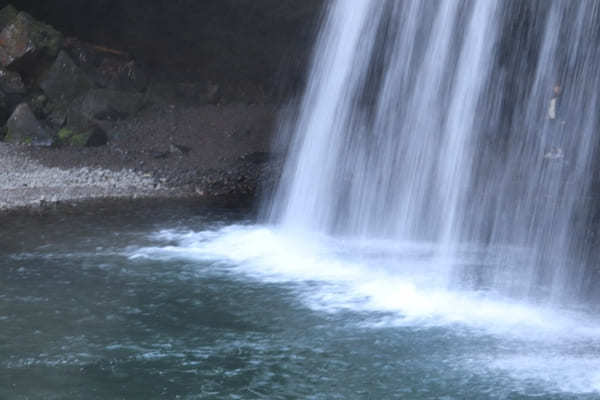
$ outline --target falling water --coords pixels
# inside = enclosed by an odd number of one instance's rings
[[[127,282],[126,310],[113,325],[132,320],[119,342],[111,337],[106,356],[136,367],[133,371],[165,371],[165,379],[188,386],[180,371],[200,385],[200,396],[236,397],[389,398],[492,398],[597,399],[600,392],[600,289],[600,234],[599,158],[598,149],[600,64],[600,0],[333,0],[328,4],[304,95],[296,112],[283,122],[280,141],[288,151],[281,182],[271,202],[269,223],[180,221],[145,238],[146,246],[127,249],[128,263],[103,268],[118,290]],[[29,295],[31,288],[23,274],[50,271],[46,286],[66,291],[47,261],[49,250],[45,245],[40,254],[17,254],[28,269],[8,266],[9,280]],[[100,304],[99,318],[88,323],[92,330],[107,322],[104,309],[114,310],[114,296],[99,291],[102,297],[85,306],[93,310]],[[77,341],[69,340],[76,360],[83,356]],[[113,255],[92,252],[104,265]],[[128,353],[145,360],[151,364],[132,364]],[[82,268],[96,283],[97,269]],[[75,258],[71,265],[80,270],[86,259]],[[13,364],[7,366],[13,377],[23,375]],[[131,334],[144,333],[131,347]],[[73,294],[67,291],[65,304],[72,305]],[[161,389],[171,384],[153,378]],[[48,358],[35,351],[31,359]],[[121,376],[118,362],[110,368]],[[24,333],[38,328],[24,325]],[[55,350],[62,357],[65,345]],[[133,282],[122,275],[135,274]]]
[[[294,232],[314,232],[361,241],[391,240],[397,243],[427,244],[432,250],[433,273],[447,285],[493,289],[515,298],[542,298],[560,302],[593,295],[593,281],[600,281],[593,248],[596,207],[594,167],[598,125],[598,90],[600,86],[600,4],[596,1],[423,1],[337,0],[330,3],[317,43],[307,87],[293,125],[292,140],[281,183],[273,200],[271,220]]]

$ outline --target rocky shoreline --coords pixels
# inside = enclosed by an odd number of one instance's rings
[[[126,52],[65,37],[52,27],[11,6],[0,9],[0,113],[4,126],[0,134],[0,212],[42,208],[62,204],[94,200],[113,199],[192,198],[224,205],[250,203],[262,187],[272,185],[279,169],[269,152],[277,111],[273,101],[257,87],[230,88],[226,83],[169,79],[155,80],[142,65]]]

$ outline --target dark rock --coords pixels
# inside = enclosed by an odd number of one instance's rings
[[[66,127],[76,132],[85,132],[95,126],[104,125],[108,124],[112,121],[123,119],[128,117],[138,111],[143,106],[143,96],[137,93],[125,92],[108,89],[93,89],[73,101],[66,111]],[[56,118],[61,116],[60,109],[55,111]]]
[[[25,97],[24,91],[19,90],[19,86],[17,82],[9,82],[11,81],[2,82],[2,79],[0,77],[0,114],[1,124],[5,123],[7,119],[10,115],[16,106],[24,101]],[[7,92],[1,87],[3,82],[8,90]]]
[[[104,130],[97,126],[93,126],[86,130],[81,132],[76,132],[72,129],[66,128],[61,129],[57,134],[59,144],[82,147],[96,147],[105,145],[108,141],[108,136]]]
[[[127,53],[122,51],[88,43],[72,38],[68,38],[65,42],[65,47],[75,62],[88,74],[95,84],[103,88],[131,91],[144,91],[148,84],[148,77],[144,68]]]
[[[0,89],[0,124],[4,124],[4,123],[10,115],[10,108],[6,94],[4,94]]]
[[[169,151],[161,151],[153,150],[150,152],[150,156],[153,158],[158,159],[164,159],[168,157],[170,153]]]
[[[35,93],[30,93],[29,99],[27,102],[34,113],[38,118],[44,118],[47,114],[47,108],[48,98],[44,94],[40,93]]]
[[[47,96],[55,102],[63,104],[72,101],[74,98],[91,89],[93,85],[91,81],[80,68],[76,65],[65,51],[60,51],[55,61],[41,81],[39,85]]]
[[[5,138],[5,141],[18,144],[30,144],[40,146],[48,146],[52,144],[52,140],[46,129],[44,129],[33,113],[30,108],[26,103],[18,105],[8,120],[7,125],[7,134]]]
[[[191,150],[191,148],[187,146],[171,143],[169,149],[170,153],[180,154],[183,155],[188,154]]]
[[[0,10],[0,31],[7,25],[15,19],[18,13],[18,12],[12,5],[8,5],[6,6]]]
[[[133,60],[125,60],[114,57],[107,56],[102,61],[95,73],[96,81],[100,86],[111,89],[141,91],[145,90],[148,84],[148,78],[143,68]]]
[[[0,89],[6,94],[24,94],[26,91],[25,86],[22,80],[20,75],[16,72],[7,70],[3,68],[0,68]]]
[[[20,60],[26,56],[33,56],[37,54],[43,54],[50,57],[55,57],[60,48],[62,41],[62,34],[50,26],[36,20],[27,13],[20,12],[4,27],[0,33],[0,63],[4,66],[9,66]]]
[[[59,128],[63,127],[66,122],[67,118],[67,110],[63,107],[55,107],[49,114],[46,120],[52,127]]]
[[[82,97],[79,110],[82,115],[88,119],[109,120],[116,120],[125,118],[139,111],[143,105],[143,95],[136,93],[126,92],[109,89],[96,89],[90,91]]]

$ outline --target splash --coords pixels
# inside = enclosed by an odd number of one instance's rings
[[[437,274],[450,284],[457,284],[457,276],[468,274],[464,266],[445,262],[456,259],[466,246],[478,246],[480,258],[469,265],[498,266],[494,271],[481,272],[492,276],[495,287],[517,298],[543,298],[556,304],[579,299],[594,292],[593,277],[598,274],[590,244],[594,209],[594,164],[598,125],[598,88],[600,83],[599,17],[597,1],[560,2],[416,1],[340,0],[331,3],[318,41],[308,83],[293,131],[286,167],[270,213],[270,221],[288,231],[319,232],[337,236],[435,244]],[[517,275],[508,274],[503,265],[518,266]]]

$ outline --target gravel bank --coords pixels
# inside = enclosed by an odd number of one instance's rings
[[[22,148],[0,142],[0,210],[21,207],[35,207],[60,202],[92,199],[160,196],[168,192],[149,175],[129,170],[111,170],[100,168],[90,168],[86,167],[68,168],[47,167],[30,158]]]
[[[85,200],[145,198],[195,198],[220,205],[230,205],[246,203],[252,200],[267,176],[273,175],[269,157],[270,140],[276,114],[273,105],[238,104],[178,107],[174,105],[154,106],[144,110],[135,117],[105,125],[106,130],[111,133],[111,140],[106,146],[83,148],[69,146],[54,148],[12,145],[0,141],[0,211],[24,207],[29,208]]]

